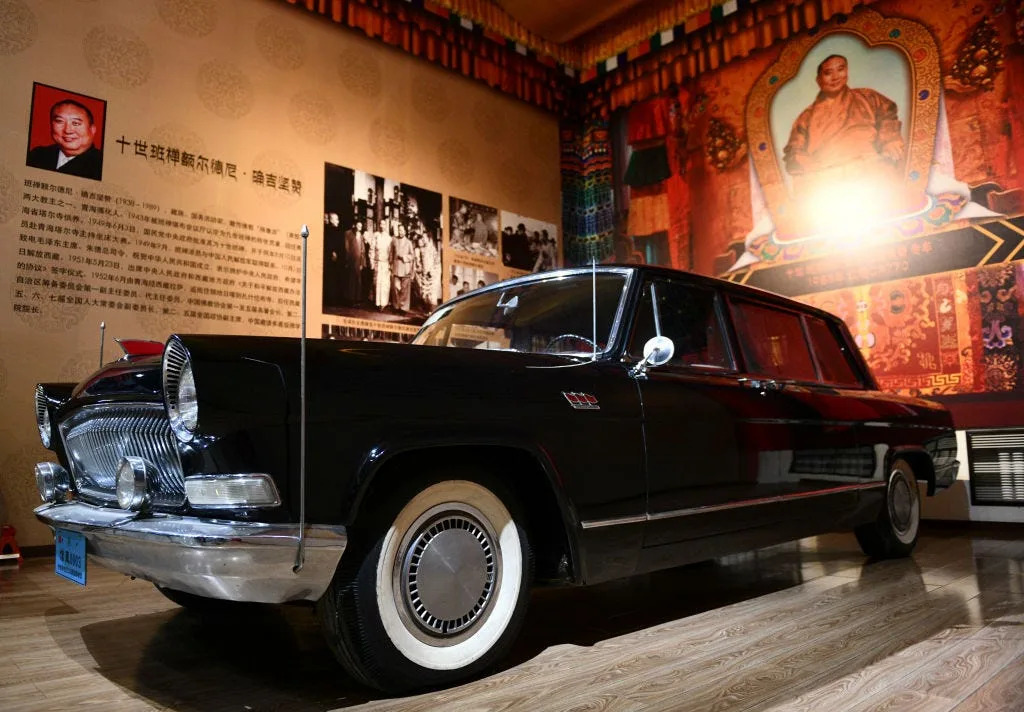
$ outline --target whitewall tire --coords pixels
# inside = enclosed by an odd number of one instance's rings
[[[855,534],[864,553],[874,558],[895,558],[909,556],[916,545],[920,524],[920,497],[916,478],[912,469],[904,459],[893,461],[887,482],[885,501],[875,521],[856,528]]]
[[[486,668],[507,650],[522,623],[532,577],[532,557],[517,505],[498,483],[483,478],[428,480],[410,493],[396,496],[382,511],[379,524],[371,529],[366,552],[346,551],[339,571],[317,608],[331,647],[345,667],[364,683],[393,693],[453,682]]]

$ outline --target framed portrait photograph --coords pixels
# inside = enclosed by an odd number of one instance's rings
[[[26,166],[94,180],[102,180],[103,164],[103,146],[106,112],[106,101],[97,98],[36,82],[33,87],[26,160]]]

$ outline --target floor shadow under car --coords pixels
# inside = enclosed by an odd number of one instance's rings
[[[226,710],[329,710],[389,698],[350,679],[339,666],[322,637],[313,609],[308,606],[273,606],[245,605],[236,616],[198,615],[180,608],[87,624],[81,630],[82,639],[99,672],[110,681],[167,708],[199,712]],[[801,552],[796,543],[589,587],[538,588],[533,592],[523,629],[511,651],[496,667],[498,672],[512,668],[559,644],[584,646],[798,584],[802,581]]]

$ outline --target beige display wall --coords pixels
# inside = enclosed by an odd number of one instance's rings
[[[40,446],[32,410],[33,385],[40,381],[78,381],[98,366],[102,333],[106,361],[120,353],[113,338],[165,339],[171,333],[248,333],[298,336],[300,323],[301,225],[309,224],[308,334],[317,339],[323,323],[345,323],[342,317],[320,314],[325,161],[442,193],[447,226],[448,197],[458,197],[558,225],[560,210],[557,122],[555,118],[276,0],[0,0],[0,313],[0,523],[15,525],[20,546],[50,545],[52,536],[30,513],[37,500],[32,465],[52,456]],[[34,82],[106,101],[102,180],[96,181],[25,166]],[[443,249],[446,273],[454,251]]]

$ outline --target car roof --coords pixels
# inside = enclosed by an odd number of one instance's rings
[[[448,304],[488,291],[566,276],[597,273],[602,274],[614,273],[623,274],[634,274],[642,280],[647,277],[680,278],[734,295],[777,305],[824,318],[831,321],[841,321],[836,315],[786,296],[756,287],[736,283],[729,280],[662,266],[612,263],[603,263],[593,266],[571,267],[529,274],[494,283],[467,293],[449,301]]]

